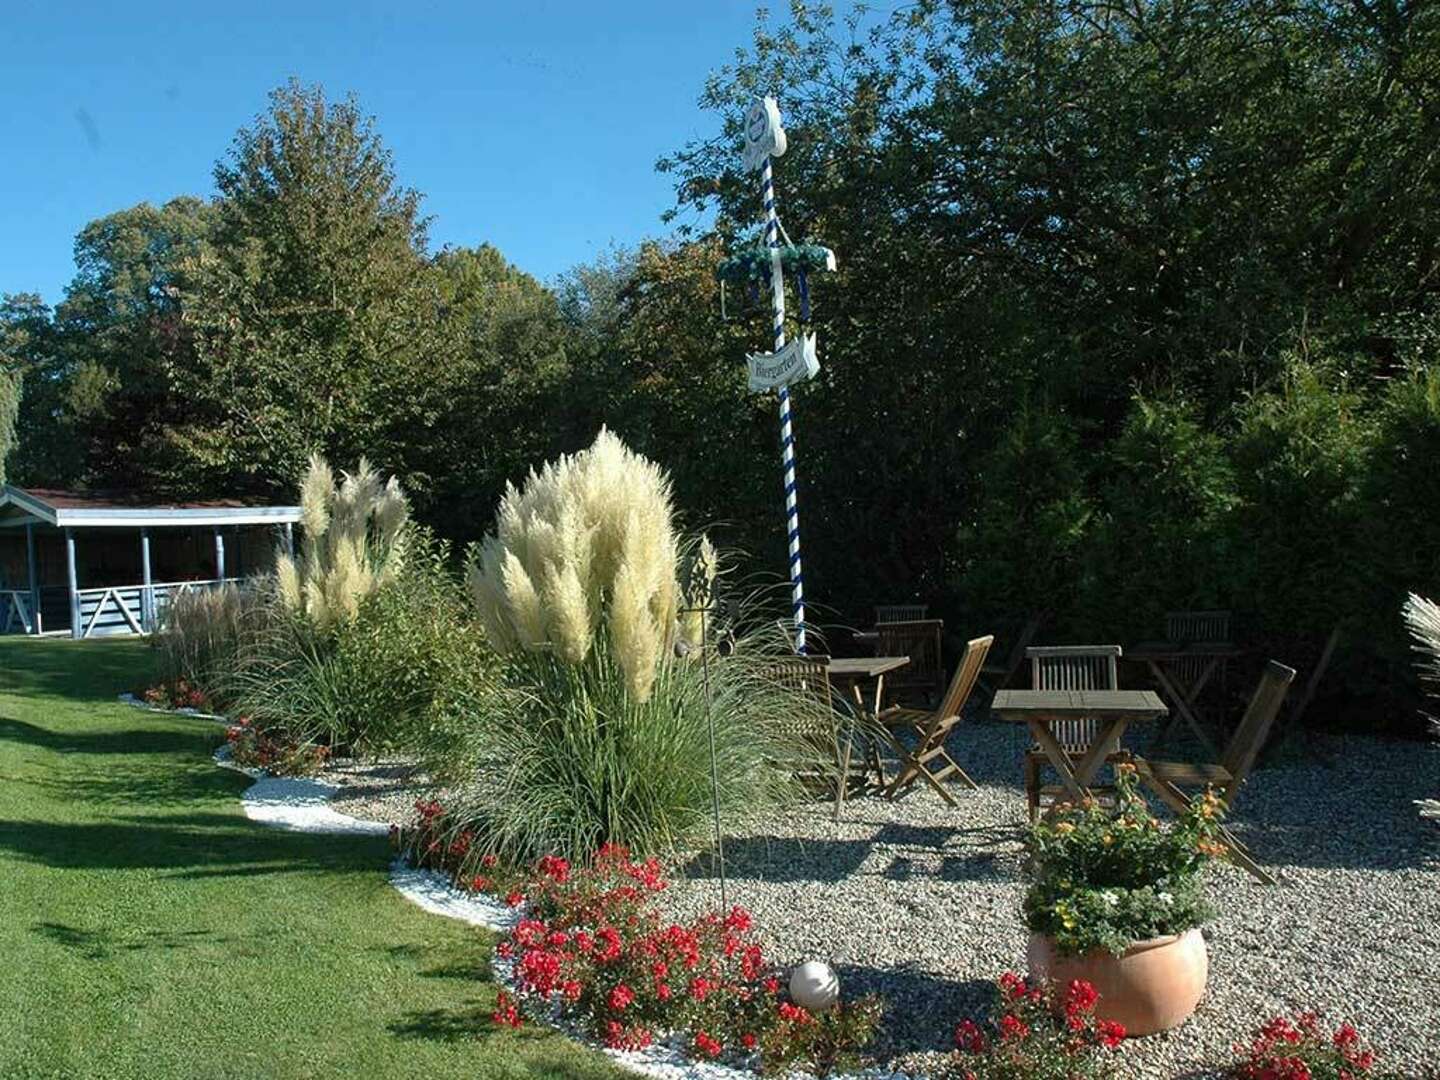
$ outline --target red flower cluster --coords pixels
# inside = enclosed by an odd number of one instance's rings
[[[1308,1010],[1291,1019],[1283,1016],[1274,1017],[1261,1026],[1248,1045],[1237,1045],[1236,1052],[1243,1058],[1232,1067],[1230,1075],[1237,1080],[1358,1080],[1370,1074],[1376,1059],[1374,1052],[1364,1044],[1356,1028],[1348,1023],[1341,1023],[1332,1033],[1322,1027],[1317,1013]]]
[[[227,728],[226,736],[233,761],[245,767],[261,768],[278,775],[307,776],[319,773],[329,755],[329,747],[300,740],[279,728],[263,729],[248,717],[241,717]]]
[[[173,710],[185,708],[208,712],[210,705],[207,695],[198,687],[191,684],[184,678],[177,678],[173,682],[165,683],[150,687],[143,692],[142,697],[145,702],[153,707]]]
[[[1093,984],[1079,980],[1073,981],[1059,994],[1009,971],[997,980],[998,1016],[984,1026],[971,1019],[962,1020],[953,1033],[957,1050],[956,1073],[977,1080],[989,1077],[1038,1076],[1064,1076],[1079,1077],[1107,1074],[1102,1052],[1118,1047],[1125,1037],[1123,1025],[1094,1016],[1099,996]]]
[[[492,1015],[492,1021],[499,1025],[519,1028],[522,1022],[518,1008],[513,998],[502,990],[498,995],[496,1008]]]
[[[684,1033],[695,1056],[706,1059],[761,1049],[769,1062],[811,1055],[822,1039],[837,1046],[853,1040],[856,1012],[839,1010],[828,1028],[805,1010],[779,997],[781,981],[750,937],[754,919],[742,908],[703,916],[689,924],[666,923],[653,905],[654,895],[668,886],[656,861],[636,863],[623,847],[608,845],[583,867],[552,856],[541,859],[524,885],[525,915],[496,952],[511,963],[519,994],[547,1007],[558,1003],[609,1048],[635,1049],[648,1045],[658,1033]],[[866,1001],[865,1023],[880,1010]]]

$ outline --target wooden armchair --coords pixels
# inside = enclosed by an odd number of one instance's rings
[[[850,781],[850,768],[842,752],[841,718],[835,709],[835,698],[828,673],[829,656],[808,654],[803,657],[778,658],[761,669],[761,677],[794,693],[801,707],[775,718],[774,729],[782,740],[794,748],[794,753],[787,756],[786,763],[793,768],[797,780],[809,787],[834,789],[837,811],[844,801]]]

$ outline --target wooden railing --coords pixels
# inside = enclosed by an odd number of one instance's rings
[[[148,633],[159,625],[174,598],[186,592],[217,587],[226,583],[239,583],[239,578],[155,583],[149,586],[131,585],[76,590],[78,618],[74,636],[82,638]]]

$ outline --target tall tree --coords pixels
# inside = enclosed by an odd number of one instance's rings
[[[425,226],[418,193],[397,184],[390,152],[355,101],[328,102],[322,90],[293,83],[271,94],[270,110],[238,134],[228,157],[214,170],[219,197],[215,243],[194,262],[195,290],[186,308],[186,323],[196,335],[195,364],[180,371],[179,384],[195,408],[180,436],[201,483],[267,490],[296,474],[309,453],[318,449],[343,462],[367,454],[396,468],[384,440],[390,401],[426,380],[427,351],[437,297],[425,267]]]

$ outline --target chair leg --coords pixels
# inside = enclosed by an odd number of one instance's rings
[[[1041,796],[1041,769],[1039,763],[1031,759],[1027,754],[1024,766],[1024,775],[1029,821],[1033,824],[1037,822],[1039,815]]]
[[[942,750],[939,755],[947,765],[951,769],[973,790],[979,790],[979,786],[954,760],[948,753]]]
[[[839,771],[836,784],[836,794],[834,812],[834,820],[839,822],[845,801],[853,746],[853,733],[849,733],[845,738],[843,749],[837,746],[839,765]]]
[[[1227,844],[1229,860],[1248,872],[1263,884],[1272,885],[1278,885],[1278,879],[1263,868],[1246,852]]]
[[[942,784],[922,766],[919,770],[919,775],[928,782],[942,798],[948,804],[952,807],[958,807],[958,803],[954,798]]]

